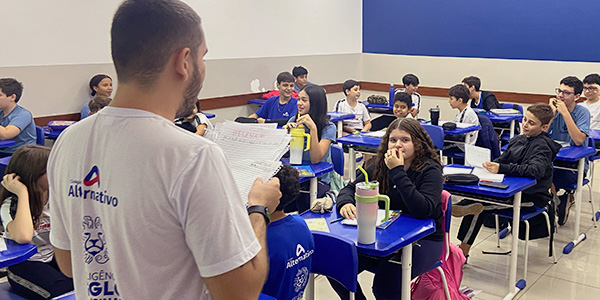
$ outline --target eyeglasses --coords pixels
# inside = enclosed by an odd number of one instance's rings
[[[561,88],[556,88],[555,91],[557,95],[562,93],[565,96],[569,96],[574,94],[574,93],[569,91],[563,90],[559,89]]]
[[[598,91],[598,87],[591,86],[589,87],[584,87],[583,90],[586,91]]]

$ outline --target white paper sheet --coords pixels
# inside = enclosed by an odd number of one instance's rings
[[[482,167],[483,163],[491,161],[491,150],[486,148],[465,144],[465,158],[467,163],[471,166],[478,167]]]
[[[475,169],[474,167],[472,174],[478,176],[480,180],[485,180],[495,182],[502,182],[504,178],[504,174],[497,174],[491,173],[484,168],[482,167],[476,167]]]
[[[444,175],[459,174],[470,174],[472,170],[471,168],[462,168],[445,166],[443,169],[443,173]]]

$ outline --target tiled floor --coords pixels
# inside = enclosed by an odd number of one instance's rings
[[[594,228],[591,220],[592,212],[588,201],[589,197],[588,189],[584,186],[580,231],[586,233],[587,239],[576,247],[569,255],[564,255],[561,250],[572,239],[574,223],[575,207],[572,208],[570,217],[566,225],[559,228],[555,238],[555,245],[557,257],[557,264],[553,264],[551,259],[548,255],[548,237],[529,242],[529,257],[527,287],[517,295],[514,299],[531,300],[538,300],[557,299],[563,300],[578,299],[600,299],[600,228]],[[471,250],[469,261],[464,270],[462,285],[466,285],[475,290],[484,290],[479,294],[472,299],[489,300],[503,299],[508,289],[508,276],[510,255],[505,256],[482,254],[481,250],[496,249],[496,238],[493,230],[484,227],[478,236],[475,244]],[[316,278],[316,299],[339,299],[324,278]],[[595,209],[599,211],[600,197],[600,168],[596,168],[595,181],[596,187],[593,193]],[[368,272],[363,272],[359,277],[359,281],[366,291],[370,291],[373,275]],[[524,242],[519,242],[518,278],[523,278],[523,266]],[[456,236],[460,222],[460,218],[452,218],[451,241],[455,244],[459,243]],[[509,249],[512,235],[501,241],[501,246]],[[372,294],[368,294],[367,299],[375,299]]]

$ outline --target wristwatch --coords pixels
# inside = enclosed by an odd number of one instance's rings
[[[260,205],[252,205],[247,208],[248,215],[252,214],[253,213],[258,213],[262,214],[265,220],[267,226],[270,222],[270,220],[268,212],[268,208],[264,206]]]

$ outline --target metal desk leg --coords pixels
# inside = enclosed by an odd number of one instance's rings
[[[310,195],[310,207],[312,207],[315,202],[317,198],[317,184],[318,180],[317,177],[314,177],[310,179],[310,187],[309,191]]]
[[[582,188],[585,158],[581,158],[578,162],[577,187],[575,194],[575,204],[576,208],[575,217],[575,224],[573,237],[573,241],[568,243],[563,249],[563,254],[569,254],[573,249],[576,246],[581,242],[586,239],[585,233],[580,233],[580,219],[582,196]]]
[[[314,300],[315,298],[315,274],[311,273],[309,275],[309,280],[305,290],[305,299],[310,300]]]
[[[511,120],[510,125],[510,130],[509,139],[512,139],[514,136],[514,130],[515,120]]]
[[[521,191],[520,193],[515,194],[513,202],[512,239],[512,246],[510,260],[509,283],[508,281],[509,293],[503,299],[506,300],[513,299],[517,295],[519,291],[525,288],[525,281],[522,279],[517,282],[517,273],[518,251],[518,237],[520,221]]]
[[[337,124],[337,138],[338,138],[342,137],[343,131],[343,121],[338,121]]]
[[[348,173],[349,171],[350,175],[349,177],[351,182],[354,182],[356,179],[356,151],[351,147],[349,147],[349,168]]]
[[[401,299],[411,299],[411,291],[410,286],[411,280],[412,258],[412,244],[403,247],[402,250],[401,258],[402,264],[402,268]]]

